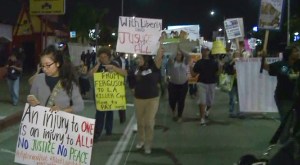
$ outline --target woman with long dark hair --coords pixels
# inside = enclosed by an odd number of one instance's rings
[[[28,95],[27,100],[31,106],[40,105],[50,107],[54,112],[59,110],[69,112],[78,112],[84,110],[84,105],[79,89],[78,84],[78,80],[76,76],[74,68],[69,58],[65,58],[62,52],[57,50],[54,46],[51,45],[44,50],[41,55],[40,59],[40,63],[43,73],[38,74],[34,79],[31,86],[30,95]]]
[[[168,86],[169,98],[169,104],[171,108],[173,115],[173,119],[176,120],[177,118],[177,122],[181,122],[182,120],[182,116],[185,104],[185,100],[188,89],[188,73],[190,57],[187,53],[183,51],[178,48],[177,53],[175,57],[175,59],[169,59],[167,67],[168,73],[167,73],[169,77],[170,77]],[[177,107],[177,116],[176,113],[176,105]]]
[[[298,62],[300,57],[300,48],[294,45],[287,47],[284,51],[282,60],[270,64],[264,63],[264,69],[268,71],[270,76],[277,76],[277,83],[274,96],[275,102],[280,116],[281,122],[286,121],[285,128],[281,134],[280,141],[282,143],[286,142],[289,136],[289,128],[292,124],[292,120],[289,116],[291,110],[292,110],[294,104],[293,98],[296,85],[296,81],[299,76],[300,68],[300,63]],[[288,119],[284,119],[287,117]]]
[[[137,67],[134,72],[130,72],[135,76],[131,76],[134,80],[131,82],[135,83],[129,86],[133,87],[134,95],[134,102],[136,109],[136,114],[138,130],[137,131],[138,138],[138,142],[136,146],[137,149],[144,147],[144,151],[146,154],[150,154],[152,145],[154,128],[155,121],[155,117],[158,110],[159,102],[159,90],[160,68],[163,54],[163,50],[161,47],[154,59],[149,55],[138,55],[137,60]]]

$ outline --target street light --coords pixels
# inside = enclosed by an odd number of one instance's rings
[[[211,16],[214,16],[215,12],[212,10],[210,13]]]

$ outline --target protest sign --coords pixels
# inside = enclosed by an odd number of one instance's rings
[[[189,53],[189,54],[191,58],[192,66],[194,66],[196,62],[202,58],[202,54],[200,53]],[[188,73],[187,73],[189,78],[188,81],[189,84],[196,84],[198,80],[199,75],[193,77],[191,74],[190,69],[188,69]]]
[[[262,29],[275,30],[280,30],[281,21],[282,15],[283,4],[283,0],[261,0],[260,13],[259,18],[259,22],[258,27]]]
[[[243,19],[241,18],[233,18],[231,19],[227,19],[224,21],[224,25],[228,39],[233,39],[237,38],[244,37],[244,30]]]
[[[274,98],[274,92],[276,87],[277,81],[276,76],[271,76],[265,71],[260,74],[259,71],[261,63],[261,58],[248,58],[244,59],[241,59],[236,62],[237,76],[238,87],[239,105],[241,112],[278,112],[277,109]],[[266,58],[266,63],[271,63],[275,62],[279,60],[279,58]]]
[[[126,109],[126,101],[124,80],[124,76],[121,75],[115,72],[102,72],[98,73],[94,73],[94,79],[95,93],[96,105],[96,109],[100,111],[117,110]]]
[[[26,103],[21,121],[17,142],[15,158],[15,162],[22,164],[26,164],[30,165],[37,164],[42,164],[61,165],[59,164],[77,165],[90,164],[93,144],[93,139],[95,120],[61,111],[55,112],[50,112],[50,108],[41,106],[37,106],[33,107]]]
[[[193,50],[199,49],[199,32],[200,28],[199,25],[177,25],[173,26],[168,26],[168,30],[163,30],[161,34],[160,41],[163,45],[164,51],[169,53],[173,55],[174,57],[177,52],[178,47],[179,48],[185,51],[190,52],[195,51]]]
[[[165,39],[164,37],[163,40],[162,40],[164,44],[175,42],[179,42],[183,40],[195,41],[199,40],[199,36],[200,26],[198,25],[176,25],[174,26],[168,26],[168,29],[163,31],[166,33]],[[162,33],[163,35],[163,32]]]
[[[130,53],[137,54],[152,55],[157,54],[157,51],[159,47],[159,39],[161,35],[162,24],[162,20],[160,19],[153,19],[133,17],[126,17],[120,16],[119,19],[118,34],[118,38],[116,50],[118,52]]]

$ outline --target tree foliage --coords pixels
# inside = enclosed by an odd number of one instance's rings
[[[82,42],[85,40],[89,41],[89,30],[95,28],[96,23],[98,23],[101,25],[103,18],[108,12],[108,9],[101,10],[97,10],[93,5],[88,5],[90,4],[78,2],[74,11],[72,11],[71,18],[69,25],[70,30],[72,30],[76,31],[77,35],[77,37],[81,39],[81,43]]]

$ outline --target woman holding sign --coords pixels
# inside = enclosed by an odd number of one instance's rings
[[[283,60],[268,64],[265,61],[263,68],[268,71],[269,75],[277,77],[277,83],[274,96],[276,105],[277,106],[280,117],[282,123],[285,122],[285,128],[282,133],[280,137],[280,142],[283,144],[288,139],[289,135],[289,128],[292,124],[291,111],[294,105],[293,97],[295,93],[296,85],[297,78],[299,77],[300,67],[299,58],[300,60],[300,48],[294,45],[287,47],[283,53]]]
[[[94,73],[99,72],[115,72],[123,76],[127,76],[127,71],[122,69],[118,66],[118,62],[114,61],[111,60],[111,52],[110,48],[104,47],[103,47],[98,51],[97,55],[98,59],[98,63],[89,71],[90,76],[93,76]],[[112,134],[113,122],[113,110],[103,111],[97,108],[95,117],[96,121],[95,126],[94,141],[96,142],[100,137],[101,136],[104,125],[104,120],[105,122],[105,127],[107,136]]]
[[[134,80],[130,84],[133,88],[135,97],[134,102],[136,109],[136,115],[138,128],[137,132],[138,132],[138,142],[136,146],[137,149],[144,147],[144,151],[147,155],[151,153],[151,147],[153,138],[153,134],[155,121],[155,116],[158,109],[159,103],[159,87],[160,71],[160,67],[162,62],[163,50],[161,47],[154,59],[149,55],[137,55],[137,66],[136,70],[131,74],[135,74],[131,76]]]
[[[171,108],[173,114],[173,118],[175,121],[177,116],[177,122],[182,122],[182,116],[185,104],[185,100],[188,89],[188,74],[187,72],[189,68],[189,63],[191,59],[191,58],[188,53],[183,51],[179,48],[178,47],[177,53],[174,59],[169,59],[168,64],[168,69],[169,82],[168,86],[169,98],[169,104]],[[177,107],[177,112],[178,112],[176,117],[176,105]]]
[[[32,106],[40,105],[50,107],[52,111],[58,111],[58,110],[72,113],[81,111],[84,109],[84,105],[79,89],[76,76],[72,65],[70,61],[64,58],[62,53],[55,48],[55,46],[51,45],[44,50],[41,55],[40,65],[44,72],[39,74],[34,78],[31,88],[30,93],[27,98],[28,103]]]

